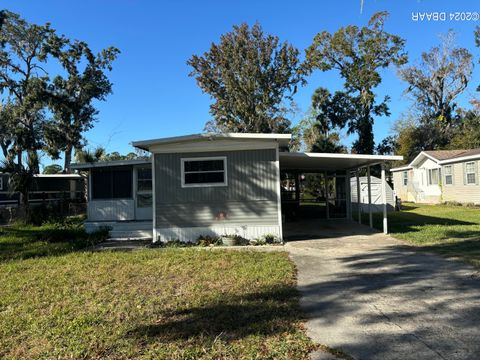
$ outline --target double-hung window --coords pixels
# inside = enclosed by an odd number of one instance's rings
[[[469,185],[476,184],[476,175],[477,177],[476,170],[476,166],[475,162],[467,162],[465,165],[465,176],[466,184]]]
[[[408,171],[404,171],[403,174],[403,185],[406,186],[408,185]]]
[[[453,183],[453,178],[452,165],[446,165],[448,166],[444,166],[444,181],[446,185],[452,185]]]
[[[220,157],[185,158],[181,158],[181,167],[182,187],[202,187],[225,186],[227,185],[227,161],[225,156]]]
[[[439,183],[439,169],[429,169],[429,179],[428,184],[431,185],[438,185]]]

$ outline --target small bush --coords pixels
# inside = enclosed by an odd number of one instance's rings
[[[190,247],[195,245],[194,243],[190,242],[185,242],[181,241],[178,239],[171,239],[167,241],[159,243],[158,246],[163,247],[171,248],[175,248]]]
[[[447,206],[462,206],[463,204],[457,201],[445,201],[443,204]]]
[[[253,245],[259,245],[276,244],[280,244],[282,243],[279,237],[273,234],[266,234],[256,239],[250,241],[250,244]]]
[[[197,240],[196,243],[196,245],[203,247],[212,246],[217,246],[222,244],[222,241],[220,237],[207,235],[200,235]]]

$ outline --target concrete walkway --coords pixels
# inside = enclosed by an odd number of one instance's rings
[[[307,327],[308,334],[318,343],[342,351],[356,359],[480,359],[480,275],[475,269],[460,262],[445,259],[435,255],[416,251],[397,240],[382,234],[369,232],[369,228],[347,223],[337,222],[322,228],[319,233],[323,238],[312,240],[300,240],[287,243],[286,247],[298,268],[298,286],[302,296],[301,304],[308,316]],[[297,225],[297,234],[291,229],[290,238],[301,238],[310,232],[306,224]],[[331,355],[319,352],[312,358],[331,359]]]

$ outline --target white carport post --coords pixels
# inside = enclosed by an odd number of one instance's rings
[[[383,162],[381,165],[381,183],[382,193],[383,213],[383,230],[384,234],[388,234],[388,229],[387,210],[387,203],[386,188],[387,184],[386,183],[385,164]]]
[[[361,213],[361,193],[360,186],[359,171],[357,168],[355,172],[356,176],[357,192],[357,205],[358,219],[358,223],[361,224],[362,224]]]
[[[367,166],[367,176],[368,196],[368,201],[369,221],[369,227],[373,229],[373,225],[372,206],[371,185],[371,179],[370,166]]]
[[[346,188],[347,196],[346,200],[347,214],[347,218],[350,222],[352,219],[352,207],[351,196],[352,198],[351,189],[351,175],[352,175],[350,170],[347,170],[346,175]]]

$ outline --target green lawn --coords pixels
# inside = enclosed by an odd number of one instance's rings
[[[80,250],[96,239],[70,229],[64,233],[79,239],[72,242],[59,234],[64,230],[50,227],[32,228],[19,226],[0,231],[0,358],[16,359],[35,358],[102,358],[127,359],[134,358],[195,359],[246,358],[305,359],[314,346],[304,332],[296,288],[296,272],[294,266],[285,253],[240,252],[221,250],[212,251],[195,249],[149,249],[130,252],[90,252]]]
[[[405,240],[424,249],[434,251],[449,257],[459,258],[480,267],[480,209],[457,206],[437,205],[403,204],[403,211],[388,214],[389,233],[393,236]],[[374,227],[382,229],[382,214],[374,214]],[[364,213],[363,222],[368,224],[368,215]]]

